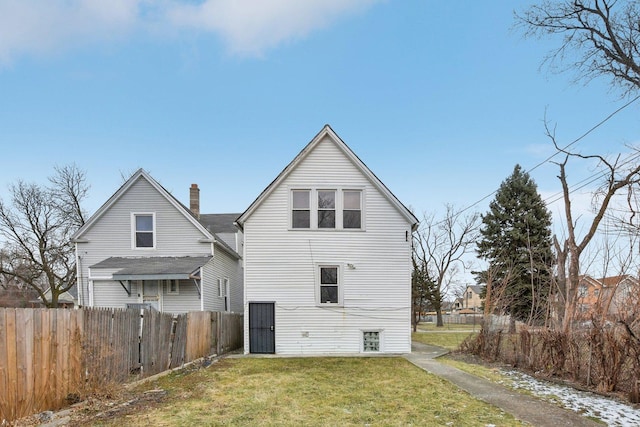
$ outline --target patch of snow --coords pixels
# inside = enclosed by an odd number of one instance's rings
[[[621,402],[592,393],[580,391],[573,388],[539,380],[517,371],[505,371],[512,381],[514,387],[524,389],[541,398],[558,403],[562,406],[586,416],[598,419],[612,427],[627,427],[640,426],[640,411],[632,406]]]

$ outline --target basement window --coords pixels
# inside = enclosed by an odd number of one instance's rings
[[[363,331],[363,352],[380,352],[380,331]]]

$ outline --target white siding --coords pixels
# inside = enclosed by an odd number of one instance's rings
[[[411,225],[383,195],[329,139],[325,138],[256,209],[244,224],[246,301],[245,308],[245,342],[248,342],[248,302],[262,302],[275,301],[276,353],[287,354],[354,353],[361,351],[362,330],[381,330],[382,341],[381,351],[387,353],[410,353],[410,238]],[[295,187],[303,187],[329,189],[338,188],[363,188],[363,218],[366,230],[289,230],[289,190]],[[318,264],[340,265],[343,276],[343,307],[317,306],[316,301],[316,272]]]
[[[243,279],[242,270],[239,262],[221,249],[216,249],[213,260],[206,265],[203,274],[205,279],[210,285],[207,289],[204,299],[204,309],[211,311],[224,311],[224,298],[218,297],[217,284],[217,279],[224,280],[224,278],[229,279],[231,311],[241,313],[243,309]]]
[[[83,301],[78,302],[82,305],[90,305],[89,267],[109,257],[125,257],[204,256],[213,254],[212,244],[197,242],[206,236],[144,178],[140,177],[82,236],[83,243],[76,243],[79,266],[79,283],[82,287]],[[132,249],[131,216],[135,212],[153,212],[155,215],[156,249]],[[200,310],[201,305],[195,286],[187,284],[183,293],[182,283],[179,296],[165,295],[164,304],[168,311],[179,312],[190,310]],[[116,285],[112,288],[102,287],[102,283],[94,287],[93,302],[94,306],[120,306],[129,300],[138,298],[128,297],[118,282],[111,282]],[[102,270],[93,272],[103,278],[114,272]],[[210,282],[203,281],[203,286],[211,286]],[[211,289],[202,291],[211,295]]]
[[[139,290],[137,288],[135,283],[131,283],[131,293],[130,297],[118,281],[106,280],[92,280],[94,304],[95,307],[127,308],[127,304],[139,303],[138,294]]]
[[[198,290],[193,280],[179,280],[179,293],[176,295],[167,293],[166,285],[162,285],[162,311],[177,314],[185,313],[189,311],[200,311],[201,307]]]

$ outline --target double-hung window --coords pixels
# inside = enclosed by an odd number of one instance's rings
[[[152,213],[132,213],[133,239],[133,247],[142,249],[155,248],[155,215]]]
[[[306,229],[310,228],[310,190],[292,190],[292,228],[299,228]]]
[[[339,277],[339,266],[319,266],[319,290],[320,304],[338,304],[340,300]]]
[[[360,229],[362,218],[361,191],[349,190],[344,190],[343,193],[343,228],[348,229]]]
[[[292,189],[290,195],[290,229],[338,230],[364,230],[364,200],[363,190],[338,188],[332,189],[315,189]]]
[[[317,192],[318,198],[318,228],[336,228],[336,190],[320,190]]]

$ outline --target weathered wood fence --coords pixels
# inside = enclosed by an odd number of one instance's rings
[[[80,397],[89,390],[111,383],[146,377],[211,354],[222,354],[243,346],[242,315],[231,313],[207,312],[192,312],[180,315],[173,315],[150,310],[124,309],[0,309],[0,423],[45,410],[59,408],[69,401]]]

